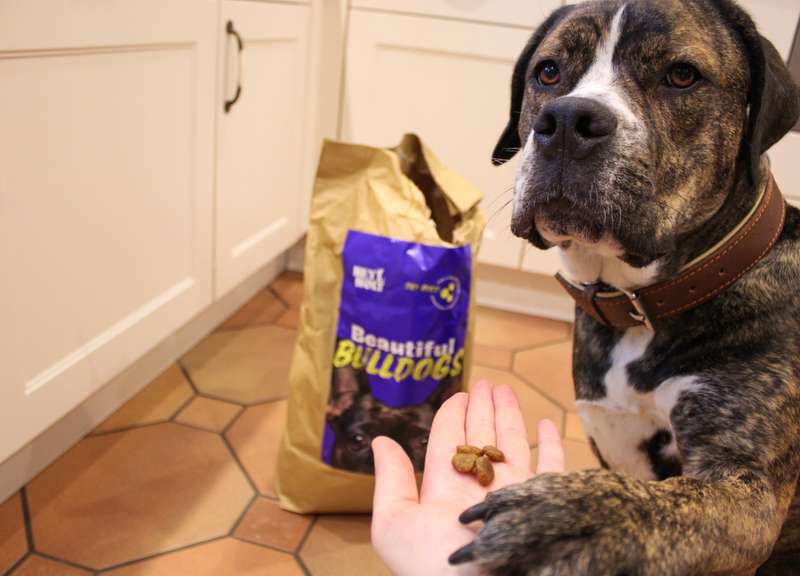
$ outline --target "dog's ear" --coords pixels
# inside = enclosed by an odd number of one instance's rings
[[[549,31],[574,8],[570,4],[556,10],[545,20],[533,34],[526,44],[515,65],[512,76],[511,85],[511,100],[509,120],[493,151],[492,160],[493,165],[500,165],[512,158],[521,147],[518,130],[518,126],[525,90],[527,68],[531,57]]]
[[[742,150],[744,160],[747,164],[752,181],[756,183],[759,179],[760,156],[784,136],[794,125],[800,116],[800,90],[793,80],[789,70],[779,53],[771,42],[759,34],[751,17],[741,8],[730,0],[715,0],[715,4],[722,15],[733,27],[739,35],[743,42],[750,70],[750,87],[748,97],[749,110]]]
[[[356,397],[369,392],[369,383],[366,374],[362,371],[357,371],[348,366],[333,369],[329,402],[326,411],[328,418],[335,418],[340,416],[352,407]]]

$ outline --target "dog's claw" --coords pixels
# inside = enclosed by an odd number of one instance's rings
[[[472,561],[475,559],[474,548],[474,543],[469,544],[464,546],[452,553],[449,558],[448,561],[451,565],[455,565],[463,563]]]
[[[489,510],[489,504],[485,501],[472,506],[460,514],[459,521],[463,524],[468,524],[476,520],[484,520]]]

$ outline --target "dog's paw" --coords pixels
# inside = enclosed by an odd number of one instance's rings
[[[453,553],[450,558],[450,563],[474,562],[490,573],[500,575],[595,576],[599,575],[626,576],[645,574],[645,538],[650,520],[647,516],[646,495],[641,493],[641,487],[619,475],[600,470],[569,474],[543,474],[523,483],[510,486],[489,494],[485,501],[466,510],[459,519],[465,524],[480,520],[485,523],[473,542]]]

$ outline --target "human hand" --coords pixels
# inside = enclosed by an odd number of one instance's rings
[[[475,539],[474,530],[459,523],[458,517],[465,509],[484,500],[488,492],[529,479],[532,475],[530,468],[530,453],[525,426],[517,399],[510,387],[481,381],[468,393],[458,393],[445,402],[435,416],[429,439],[422,487],[418,494],[412,463],[399,444],[386,437],[376,438],[372,444],[375,461],[376,484],[374,498],[372,525],[372,542],[378,554],[394,574],[419,576],[447,574],[463,576],[479,574],[477,568],[471,565],[451,566],[447,561],[449,554]],[[506,462],[494,463],[495,477],[490,486],[482,487],[473,476],[459,473],[452,468],[451,460],[458,444],[495,445],[505,453]],[[563,471],[563,456],[559,432],[552,422],[543,419],[538,426],[539,460],[536,473]]]

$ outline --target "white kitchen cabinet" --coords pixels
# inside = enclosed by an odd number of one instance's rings
[[[490,219],[481,249],[480,261],[515,268],[519,266],[523,242],[511,235],[509,228],[510,206],[496,213],[510,198],[516,161],[497,168],[490,163],[492,150],[507,121],[511,72],[517,56],[529,37],[529,31],[484,24],[357,10],[351,11],[348,39],[341,137],[345,140],[379,146],[396,146],[404,132],[416,132],[446,164],[476,184],[485,193],[484,208]]]
[[[212,0],[153,0],[89,2],[54,0],[47,3],[45,19],[41,2],[0,1],[0,260],[4,264],[0,286],[0,383],[0,421],[5,422],[0,440],[0,462],[33,438],[211,302],[212,208],[214,164],[214,102],[218,4]]]
[[[416,14],[465,20],[472,20],[484,23],[495,23],[507,25],[534,28],[554,10],[561,6],[561,0],[399,0],[351,0],[351,6],[358,8]]]
[[[303,188],[303,146],[306,78],[308,67],[309,7],[300,5],[273,4],[240,0],[223,2],[220,32],[220,83],[221,91],[218,109],[218,163],[216,205],[216,265],[215,288],[217,298],[227,292],[259,268],[291,246],[301,233],[301,204],[306,198]],[[241,87],[240,98],[225,112],[223,103],[235,97],[237,82]],[[244,49],[239,53],[235,34],[240,35]],[[233,30],[226,30],[229,21]]]

